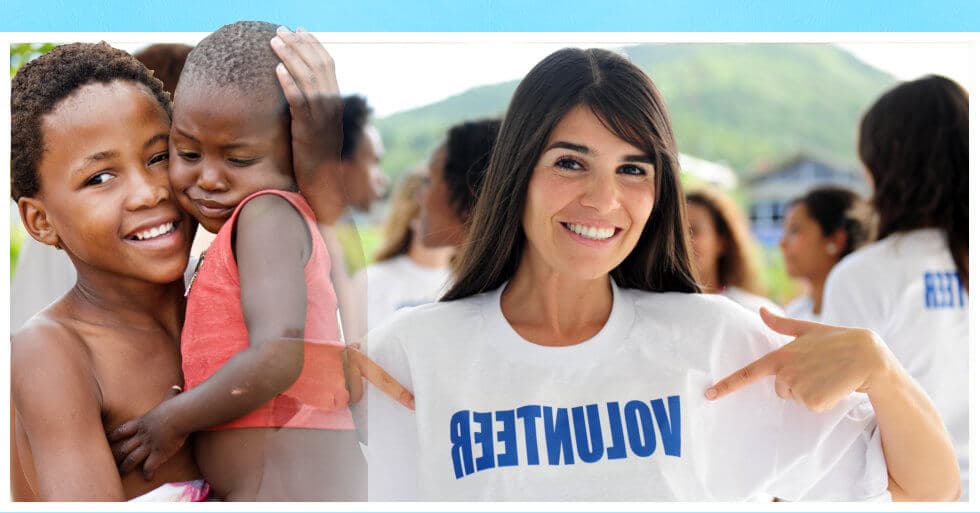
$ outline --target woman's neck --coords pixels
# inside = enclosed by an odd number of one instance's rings
[[[826,281],[827,276],[825,273],[823,276],[817,279],[810,279],[810,295],[813,305],[813,313],[819,315],[822,310],[822,303],[824,286]]]
[[[609,317],[613,307],[613,295],[608,275],[588,280],[569,277],[543,265],[535,266],[526,255],[503,294],[501,301],[501,308],[506,319],[523,338],[540,345],[551,346],[566,346],[580,343],[593,337],[602,329]]]
[[[711,269],[701,270],[699,267],[698,272],[698,277],[702,288],[705,293],[719,293],[725,288],[719,284],[719,274],[716,269]]]
[[[410,245],[407,254],[410,259],[416,264],[422,267],[435,269],[446,268],[449,264],[451,258],[457,249],[451,246],[446,247],[430,248],[425,246],[421,241],[421,237],[412,236]]]

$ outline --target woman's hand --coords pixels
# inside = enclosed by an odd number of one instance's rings
[[[109,432],[107,437],[111,445],[112,451],[121,475],[126,475],[141,463],[145,480],[151,480],[155,470],[176,454],[186,441],[188,433],[180,433],[169,420],[167,409],[168,398],[142,416],[126,422]],[[179,389],[172,389],[171,398],[179,393]]]
[[[798,401],[812,411],[819,412],[829,410],[853,391],[871,393],[877,384],[883,382],[896,365],[894,357],[875,333],[867,329],[845,328],[792,319],[776,315],[763,308],[760,314],[766,325],[778,333],[797,337],[793,341],[753,362],[718,382],[706,391],[705,397],[713,401],[768,376],[775,376],[775,391],[780,398]]]
[[[384,393],[411,410],[415,409],[414,396],[392,376],[367,356],[359,350],[357,344],[352,344],[343,353],[345,376],[351,404],[357,403],[363,396],[364,391],[362,378],[371,383]]]
[[[339,92],[333,58],[312,34],[301,30],[294,33],[281,26],[270,44],[282,62],[275,70],[290,108],[293,164],[295,177],[300,191],[311,204],[320,223],[331,225],[342,213],[345,205],[340,155],[343,139],[342,121],[343,102]]]

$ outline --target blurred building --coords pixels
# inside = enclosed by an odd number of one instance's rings
[[[680,152],[678,160],[681,171],[691,175],[704,182],[706,182],[725,190],[731,190],[737,185],[737,177],[734,171],[728,166],[723,164],[700,159]]]
[[[744,189],[749,201],[749,213],[753,234],[763,245],[772,246],[777,245],[782,235],[782,225],[784,213],[789,201],[804,194],[811,189],[818,186],[835,185],[849,188],[867,198],[870,193],[870,187],[862,171],[858,169],[840,168],[820,159],[804,154],[800,154],[769,170],[747,179],[744,184]]]

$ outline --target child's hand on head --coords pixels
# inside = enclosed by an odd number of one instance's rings
[[[341,215],[344,207],[343,188],[340,165],[343,136],[342,129],[343,101],[339,94],[333,59],[314,36],[300,29],[294,33],[282,26],[271,42],[271,46],[282,62],[276,69],[276,73],[290,107],[292,143],[293,171],[300,190],[313,206],[321,223],[330,224]],[[317,209],[318,204],[330,207],[329,211]]]
[[[141,463],[145,480],[151,480],[155,470],[176,454],[186,441],[188,433],[180,433],[168,420],[167,405],[171,399],[166,399],[143,416],[126,422],[109,432],[107,437],[111,445],[112,451],[121,475],[126,475]],[[171,398],[180,392],[179,387],[173,387]]]

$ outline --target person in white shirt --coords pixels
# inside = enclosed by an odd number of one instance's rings
[[[776,313],[782,313],[782,309],[765,297],[753,241],[748,228],[748,221],[736,203],[721,191],[706,186],[686,194],[688,218],[691,228],[691,245],[699,284],[704,292],[716,293],[728,298],[756,314],[762,306]]]
[[[427,178],[417,173],[411,173],[404,177],[393,193],[384,227],[384,240],[375,257],[375,263],[355,274],[353,279],[356,290],[366,291],[367,330],[374,329],[390,318],[399,309],[434,302],[447,285],[449,277],[449,261],[456,248],[450,247],[429,248],[422,243],[419,224],[419,196]]]
[[[969,180],[969,101],[966,91],[947,78],[932,76],[901,84],[882,96],[863,117],[859,134],[859,154],[873,181],[873,204],[878,216],[877,241],[845,258],[830,273],[824,290],[823,319],[829,323],[870,328],[879,333],[902,365],[918,381],[936,405],[951,436],[959,458],[964,498],[969,488],[969,270],[968,266]]]
[[[843,258],[867,242],[872,222],[872,212],[869,204],[853,191],[841,187],[827,186],[816,188],[789,202],[784,219],[784,233],[779,245],[784,259],[787,274],[804,282],[807,292],[790,302],[785,310],[788,317],[805,320],[819,320],[822,309],[822,294],[827,277],[833,267]]]
[[[770,327],[798,339],[786,345],[749,312],[727,300],[699,293],[690,261],[683,194],[680,188],[676,149],[665,104],[649,77],[623,57],[607,50],[563,49],[543,59],[518,86],[502,125],[463,245],[455,284],[441,302],[399,312],[392,321],[369,335],[372,357],[415,394],[415,412],[370,391],[369,494],[372,499],[491,500],[740,500],[766,493],[787,499],[867,499],[891,497],[924,500],[953,499],[959,494],[958,469],[950,443],[933,406],[872,331],[825,326],[763,314]]]

